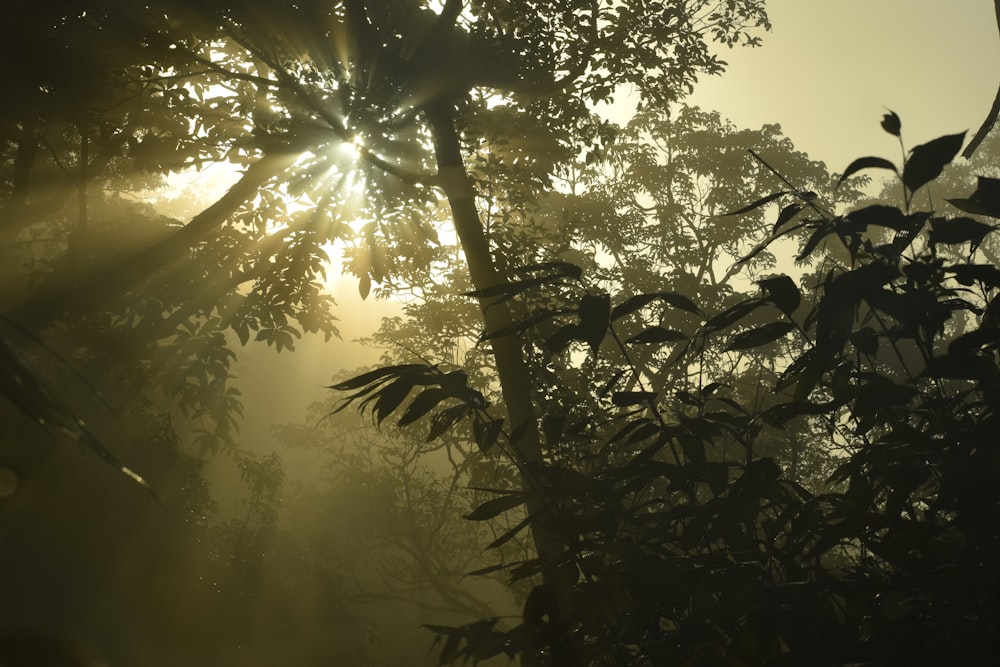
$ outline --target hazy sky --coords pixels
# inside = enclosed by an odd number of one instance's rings
[[[878,126],[885,106],[900,114],[907,148],[936,137],[968,130],[971,138],[989,110],[1000,79],[1000,45],[993,4],[990,0],[767,0],[773,27],[760,48],[727,51],[722,55],[731,65],[723,76],[703,79],[691,101],[705,107],[717,109],[739,126],[754,127],[777,121],[797,146],[835,171],[842,171],[852,159],[865,155],[879,155],[896,160],[899,145]]]

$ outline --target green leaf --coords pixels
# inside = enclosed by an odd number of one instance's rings
[[[914,148],[904,167],[902,178],[905,186],[912,192],[940,175],[945,165],[951,162],[958,153],[964,142],[966,132],[958,134],[944,136]]]
[[[836,187],[839,187],[847,178],[861,170],[869,168],[878,168],[890,170],[898,174],[896,167],[893,163],[883,158],[869,156],[856,159],[852,162],[848,166],[837,182]]]
[[[492,518],[515,507],[522,505],[525,501],[525,496],[519,494],[511,494],[491,499],[483,503],[464,516],[465,519],[476,521],[484,521]]]
[[[743,350],[760,346],[774,341],[785,336],[789,332],[795,328],[795,324],[790,322],[772,322],[761,327],[744,332],[735,337],[729,344],[726,349],[730,351]]]
[[[648,328],[625,341],[626,344],[640,344],[653,343],[674,342],[687,339],[688,336],[682,332],[657,326]]]

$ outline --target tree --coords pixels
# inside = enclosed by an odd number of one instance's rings
[[[703,1],[609,5],[590,0],[543,4],[445,1],[438,13],[417,2],[272,3],[223,1],[208,3],[165,2],[140,5],[79,3],[50,12],[20,4],[17,8],[59,53],[73,58],[95,35],[111,46],[93,67],[105,77],[105,87],[83,90],[57,66],[41,61],[28,75],[24,99],[42,98],[13,115],[14,212],[31,184],[31,162],[43,140],[35,130],[39,106],[65,95],[74,108],[86,108],[94,117],[76,123],[82,177],[72,187],[83,201],[91,169],[89,126],[105,128],[107,155],[120,155],[126,146],[138,163],[163,170],[177,159],[199,162],[220,155],[246,168],[240,180],[217,202],[160,241],[130,253],[110,265],[72,273],[68,287],[57,282],[8,311],[21,324],[40,327],[59,314],[103,307],[122,284],[134,285],[193,249],[205,251],[208,290],[167,317],[151,317],[149,335],[172,330],[197,304],[210,312],[240,284],[256,281],[251,298],[227,298],[217,317],[208,316],[191,332],[210,338],[229,327],[245,340],[251,329],[281,348],[294,340],[293,319],[307,330],[331,330],[329,322],[312,316],[326,306],[311,287],[321,243],[344,230],[324,222],[327,209],[343,210],[347,197],[319,175],[334,173],[346,179],[355,167],[344,158],[352,145],[363,159],[360,168],[371,180],[362,210],[376,228],[394,227],[394,235],[422,228],[413,215],[433,203],[437,186],[447,198],[489,332],[501,332],[513,323],[505,303],[490,294],[502,284],[476,205],[476,194],[465,167],[460,129],[496,95],[519,117],[533,116],[557,145],[572,152],[591,121],[586,104],[611,98],[618,85],[633,84],[645,104],[663,104],[691,85],[697,73],[722,69],[706,42],[755,43],[745,30],[768,26],[758,2],[741,0],[718,7]],[[495,336],[492,346],[510,425],[519,432],[510,449],[530,490],[542,457],[528,372],[517,336]],[[562,546],[539,525],[534,528],[544,577],[557,593],[555,619],[568,614]],[[280,190],[316,205],[310,213],[289,216],[287,229],[272,226],[286,216]],[[387,271],[373,246],[362,282],[383,280]],[[148,120],[126,110],[125,101],[151,106],[155,115]],[[529,493],[529,513],[548,511],[537,495]],[[260,268],[274,264],[277,272],[258,273]],[[20,38],[9,49],[24,48]]]

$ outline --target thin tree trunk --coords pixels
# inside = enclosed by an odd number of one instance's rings
[[[540,435],[532,397],[532,382],[518,334],[492,339],[493,354],[511,428],[524,433],[512,444],[522,472],[522,484],[527,500],[527,511],[532,518],[531,529],[536,551],[541,563],[543,585],[548,590],[551,607],[546,611],[558,637],[553,642],[553,665],[583,665],[572,631],[573,608],[572,589],[576,574],[575,564],[565,562],[567,554],[563,543],[541,524],[553,508],[547,500],[538,475],[543,463]],[[496,270],[475,202],[475,194],[466,170],[455,125],[454,108],[450,103],[441,101],[424,108],[431,131],[440,179],[450,205],[457,234],[465,255],[473,285],[479,290],[498,285],[504,281]],[[511,313],[506,303],[495,303],[495,299],[480,299],[486,331],[496,331],[513,323]]]
[[[972,139],[963,152],[962,156],[967,159],[971,159],[972,155],[996,124],[1000,110],[1000,86],[999,86],[992,106],[984,121]],[[1000,30],[1000,0],[994,0],[994,4],[995,14],[998,30]]]

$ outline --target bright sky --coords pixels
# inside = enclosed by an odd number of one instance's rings
[[[780,123],[786,135],[813,158],[823,160],[831,170],[841,172],[856,156],[875,155],[898,160],[898,143],[878,126],[886,106],[902,118],[904,140],[908,148],[939,136],[969,130],[970,139],[989,111],[1000,80],[1000,41],[992,0],[766,0],[773,27],[760,48],[726,51],[722,56],[731,64],[725,75],[703,79],[691,101],[701,106],[718,110],[740,127],[758,127],[765,123]]]

